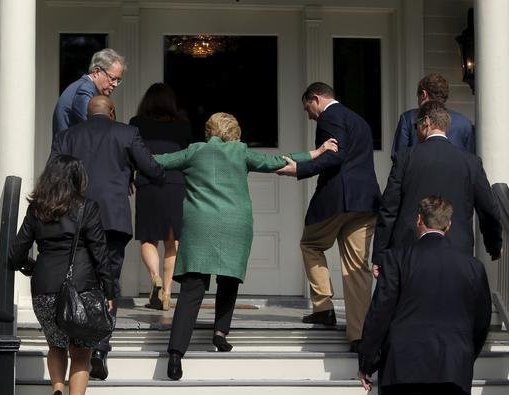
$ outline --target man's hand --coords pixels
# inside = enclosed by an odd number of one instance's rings
[[[313,160],[316,158],[327,151],[337,152],[339,148],[337,140],[333,138],[329,138],[331,139],[326,140],[320,147],[314,150],[310,151],[310,154]]]
[[[297,171],[296,166],[296,162],[289,158],[290,157],[282,156],[283,159],[287,162],[286,166],[276,171],[277,175],[283,175],[296,177]]]
[[[108,312],[111,313],[113,312],[114,306],[114,301],[112,300],[107,300],[108,308]]]
[[[377,279],[380,273],[380,266],[375,264],[373,264],[371,269],[373,277],[376,279]]]
[[[368,376],[364,373],[360,371],[358,373],[358,377],[364,389],[369,392],[372,388],[373,387],[373,383]]]

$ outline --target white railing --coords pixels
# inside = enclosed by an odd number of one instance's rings
[[[509,330],[509,316],[508,312],[509,308],[509,189],[506,183],[498,183],[493,185],[493,191],[499,204],[500,213],[503,230],[503,240],[501,257],[498,262],[498,271],[496,285],[496,289],[493,293],[493,300],[498,310],[500,316],[505,326],[506,330]]]

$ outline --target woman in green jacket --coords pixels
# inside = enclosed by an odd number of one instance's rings
[[[253,219],[247,179],[248,171],[271,173],[287,164],[280,155],[263,154],[248,149],[246,144],[240,142],[241,130],[234,116],[224,113],[216,113],[211,116],[204,127],[207,142],[192,144],[187,149],[168,154],[154,155],[155,160],[167,169],[178,169],[184,173],[186,185],[186,196],[184,202],[183,226],[173,279],[182,284],[174,314],[168,350],[169,354],[168,375],[171,380],[178,380],[182,377],[181,358],[186,352],[204,295],[209,286],[211,275],[216,275],[217,286],[213,343],[219,351],[230,351],[232,347],[225,338],[229,331],[239,284],[244,281],[253,235]],[[295,161],[311,160],[327,150],[337,151],[336,141],[332,139],[313,151],[289,155]]]

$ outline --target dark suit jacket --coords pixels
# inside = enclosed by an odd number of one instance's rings
[[[427,233],[411,247],[389,251],[385,256],[383,266],[364,325],[362,339],[359,349],[359,370],[370,374],[374,371],[373,358],[381,348],[381,358],[379,372],[379,386],[409,383],[453,383],[461,387],[465,392],[470,393],[474,362],[481,350],[488,332],[491,316],[491,302],[489,286],[484,268],[480,261],[451,247],[447,239],[438,233]]]
[[[451,123],[447,133],[449,140],[457,147],[470,153],[475,154],[475,129],[470,120],[461,114],[452,110],[448,110],[451,119]],[[418,109],[412,109],[401,114],[395,134],[392,148],[391,157],[394,162],[396,154],[400,151],[412,146],[416,145],[418,141],[415,125]]]
[[[138,127],[141,136],[144,143],[152,154],[162,154],[175,152],[187,148],[192,140],[192,132],[190,123],[182,120],[170,121],[160,121],[137,116],[129,120],[129,124]],[[184,184],[185,180],[182,172],[175,170],[165,170],[165,183]],[[139,186],[150,184],[151,180],[142,173],[137,173],[134,185]]]
[[[384,192],[375,231],[373,250],[373,263],[378,264],[381,255],[385,249],[409,245],[416,239],[415,230],[418,201],[431,195],[438,195],[451,201],[453,205],[452,225],[447,235],[453,246],[472,255],[474,245],[473,222],[474,207],[479,217],[480,228],[487,251],[491,256],[499,257],[502,240],[502,229],[499,217],[499,211],[480,159],[472,154],[460,150],[443,137],[436,136],[398,154],[391,170],[386,188]]]
[[[34,268],[31,280],[31,291],[33,295],[58,292],[67,272],[69,265],[69,254],[76,228],[77,214],[77,208],[73,209],[69,214],[64,216],[57,221],[46,223],[39,220],[34,214],[31,204],[15,239],[10,248],[9,260],[12,267],[17,270],[24,266],[33,243],[37,242],[39,252]],[[76,252],[75,263],[73,269],[73,281],[78,291],[99,287],[99,280],[102,285],[108,300],[114,298],[112,277],[106,247],[106,241],[104,231],[100,219],[99,208],[96,202],[87,199],[84,208],[82,224]]]
[[[80,79],[72,83],[63,91],[56,104],[53,115],[53,136],[62,131],[67,129],[72,126],[87,119],[87,107],[90,99],[98,94],[97,88],[88,75],[84,74]]]
[[[134,170],[138,169],[147,176],[160,182],[164,182],[164,169],[156,163],[142,141],[137,128],[113,121],[104,115],[94,115],[87,120],[57,135],[53,143],[51,156],[61,153],[74,156],[82,160],[88,174],[89,182],[87,193],[88,197],[98,202],[101,212],[102,223],[105,230],[113,230],[132,235],[131,213],[128,196],[129,192],[129,184],[132,179]]]
[[[340,147],[336,154],[328,151],[314,160],[297,163],[297,179],[307,178],[319,174],[316,190],[311,200],[305,220],[306,225],[320,222],[338,213],[351,212],[377,212],[380,193],[374,169],[372,137],[369,125],[358,115],[340,103],[331,105],[318,116],[316,131],[315,144],[317,148],[329,138],[336,138]]]

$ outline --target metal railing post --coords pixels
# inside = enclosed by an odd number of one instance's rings
[[[15,376],[16,354],[20,346],[20,340],[15,336],[16,324],[14,306],[14,273],[8,266],[8,257],[9,247],[16,234],[21,183],[21,178],[13,176],[8,176],[5,181],[1,199],[0,250],[0,395],[15,395]]]

